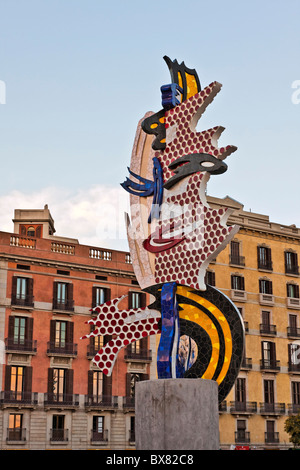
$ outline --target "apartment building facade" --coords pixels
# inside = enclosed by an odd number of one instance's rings
[[[288,449],[291,445],[288,434],[284,430],[284,424],[287,417],[298,412],[300,408],[300,311],[299,282],[300,230],[294,226],[285,226],[270,222],[269,216],[243,211],[243,205],[228,197],[221,199],[208,197],[210,205],[231,207],[234,211],[227,223],[240,225],[240,230],[231,242],[209,267],[207,274],[207,282],[216,286],[233,301],[242,314],[245,327],[245,350],[241,369],[235,385],[226,399],[220,406],[220,442],[223,449],[238,448],[261,449]]]
[[[42,210],[15,210],[13,233],[0,232],[0,440],[0,449],[133,449],[135,444],[134,423],[134,392],[136,382],[151,377],[151,339],[147,338],[123,349],[119,354],[111,377],[104,376],[92,363],[92,358],[108,338],[98,337],[83,340],[79,339],[90,332],[90,326],[85,322],[95,315],[90,310],[98,304],[116,297],[126,296],[120,303],[120,308],[144,306],[147,301],[136,282],[132,267],[129,253],[81,245],[78,240],[56,236],[53,219],[47,206]]]
[[[126,295],[119,307],[144,306],[148,301],[137,284],[128,253],[81,245],[77,240],[55,236],[54,222],[46,205],[42,211],[15,211],[13,233],[0,232],[0,449],[135,449],[134,412],[134,392],[137,381],[156,378],[156,353],[158,337],[152,336],[135,343],[120,352],[110,378],[104,376],[91,362],[94,354],[108,338],[98,337],[88,340],[79,339],[91,330],[86,321],[91,318],[91,308],[106,300]],[[228,197],[221,199],[208,197],[209,206],[225,206],[234,209],[228,224],[238,224],[241,228],[232,241],[208,267],[206,281],[217,287],[235,303],[243,316],[245,327],[245,350],[241,369],[234,387],[219,408],[221,448],[286,449],[292,446],[284,429],[285,419],[300,410],[300,307],[299,284],[300,228],[271,223],[268,216],[244,211],[243,205]]]

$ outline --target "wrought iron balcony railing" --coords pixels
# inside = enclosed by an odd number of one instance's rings
[[[26,441],[26,429],[24,428],[7,428],[7,436],[6,441]]]
[[[260,403],[260,413],[263,414],[281,415],[285,414],[285,403],[269,403],[263,402],[265,403]]]
[[[34,392],[18,391],[9,391],[5,390],[0,392],[0,403],[4,403],[28,405],[37,405],[38,401],[38,393]]]
[[[250,432],[242,430],[239,430],[235,432],[235,443],[250,443]]]
[[[47,343],[47,354],[53,354],[66,355],[77,356],[77,344],[75,343],[70,343],[62,342],[58,343],[54,341],[51,341]]]
[[[24,307],[28,307],[33,308],[34,306],[34,296],[32,295],[19,296],[14,293],[12,293],[11,300],[11,305],[16,306]]]
[[[112,408],[117,408],[118,406],[118,398],[117,396],[107,395],[86,395],[85,398],[85,407],[91,407]]]
[[[79,396],[78,394],[56,393],[45,393],[44,396],[44,405],[61,406],[70,406],[75,407],[79,406]]]
[[[265,443],[273,444],[275,443],[279,443],[279,432],[265,432]]]
[[[269,360],[265,359],[261,359],[263,360],[260,360],[260,369],[263,370],[267,370],[280,371],[280,361],[271,359]]]
[[[69,431],[68,429],[50,429],[50,441],[60,442],[64,442],[68,441],[68,437]]]
[[[91,442],[103,443],[107,443],[108,441],[108,430],[106,429],[101,432],[94,430],[91,431]]]
[[[5,350],[8,351],[17,351],[33,353],[37,352],[37,342],[36,340],[32,340],[17,338],[19,339],[11,338],[6,338],[5,341]]]
[[[152,351],[150,350],[141,350],[137,352],[136,351],[132,351],[129,349],[127,350],[126,348],[125,353],[125,357],[124,355],[125,360],[134,360],[147,361],[151,361],[152,359]]]
[[[230,404],[230,412],[233,413],[256,413],[257,411],[257,402],[246,402],[248,401],[243,402],[235,401],[231,401]]]

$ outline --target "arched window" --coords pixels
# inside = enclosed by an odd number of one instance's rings
[[[36,236],[35,235],[35,228],[31,226],[29,228],[28,226],[27,232],[27,236],[32,237]]]

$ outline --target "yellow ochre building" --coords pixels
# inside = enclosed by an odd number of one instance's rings
[[[287,226],[270,222],[269,217],[265,215],[243,211],[243,205],[227,196],[223,199],[207,197],[210,207],[230,207],[235,210],[228,220],[228,225],[235,224],[240,225],[240,230],[229,244],[210,265],[207,271],[206,282],[217,287],[233,301],[242,314],[245,327],[245,350],[241,369],[235,384],[224,402],[220,403],[220,443],[222,449],[244,448],[257,449],[287,449],[292,446],[284,429],[285,420],[292,414],[296,414],[300,408],[300,312],[298,256],[300,251],[300,229],[293,225]]]

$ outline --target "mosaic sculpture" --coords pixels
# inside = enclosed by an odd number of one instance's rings
[[[244,336],[243,321],[235,305],[219,290],[205,283],[205,276],[208,265],[226,245],[238,231],[238,226],[226,226],[231,210],[210,208],[205,197],[206,186],[210,176],[224,173],[227,169],[224,159],[237,149],[234,145],[218,148],[218,139],[225,128],[218,126],[199,132],[195,129],[199,119],[221,88],[221,84],[215,81],[202,90],[197,72],[164,56],[170,72],[172,84],[161,86],[162,109],[156,113],[148,112],[138,124],[132,154],[128,177],[122,184],[123,188],[130,193],[130,216],[126,215],[128,241],[135,275],[142,290],[152,295],[154,301],[145,308],[123,310],[118,307],[123,297],[112,300],[93,309],[97,316],[86,323],[93,325],[94,330],[83,338],[100,335],[109,335],[113,338],[95,355],[93,362],[107,375],[111,375],[116,357],[121,348],[146,336],[161,334],[157,352],[157,378],[201,378],[215,380],[218,384],[220,402],[226,397],[233,385],[238,374],[243,354]]]

